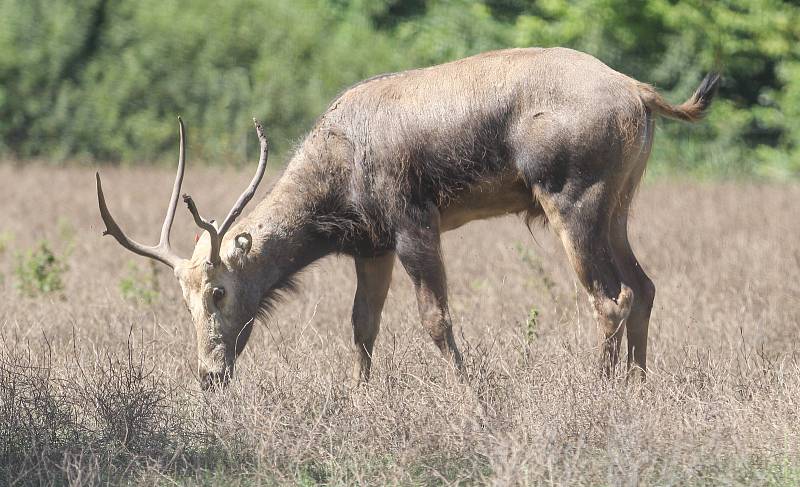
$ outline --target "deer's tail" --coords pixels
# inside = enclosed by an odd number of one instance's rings
[[[678,105],[670,105],[652,86],[643,83],[639,83],[638,87],[641,98],[645,105],[654,112],[669,118],[692,122],[696,122],[704,117],[715,95],[720,79],[720,74],[712,72],[706,75],[692,97],[682,104]]]

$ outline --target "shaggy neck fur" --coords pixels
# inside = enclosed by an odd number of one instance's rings
[[[319,184],[313,185],[306,169],[301,171],[301,166],[308,163],[302,155],[295,155],[283,175],[266,198],[245,218],[241,220],[229,234],[231,239],[244,231],[252,235],[252,248],[248,254],[246,267],[249,281],[257,284],[262,290],[261,314],[270,311],[276,299],[283,293],[294,289],[294,276],[305,267],[317,260],[338,250],[337,236],[320,231],[320,224],[327,218],[326,201],[332,197],[327,191],[320,191]],[[328,191],[336,186],[328,185]]]

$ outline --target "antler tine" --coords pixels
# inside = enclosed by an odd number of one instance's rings
[[[220,227],[218,232],[220,240],[230,228],[236,219],[240,215],[244,208],[254,195],[256,190],[264,175],[269,152],[269,145],[262,126],[259,121],[254,118],[253,119],[260,145],[260,156],[258,166],[255,174],[249,186],[241,195],[232,208]]]
[[[169,246],[170,233],[174,218],[185,170],[185,158],[186,154],[185,141],[185,131],[183,122],[180,116],[178,117],[179,127],[179,136],[180,140],[179,147],[179,156],[177,172],[166,216],[162,228],[160,236],[159,245]]]
[[[202,218],[191,196],[184,194],[183,199],[197,226],[209,233],[211,246],[208,262],[215,266],[221,261],[220,250],[222,239],[233,223],[253,196],[264,175],[268,156],[268,143],[262,125],[257,120],[253,118],[260,144],[260,159],[256,172],[249,186],[238,199],[220,227],[216,227],[213,223]],[[172,204],[177,197],[173,194]],[[176,180],[176,188],[181,187]],[[168,224],[165,220],[165,230]]]
[[[219,250],[221,241],[221,237],[217,229],[212,222],[208,221],[201,217],[193,200],[188,194],[184,194],[183,199],[197,226],[209,233],[211,245],[211,249],[209,262],[212,264],[217,264],[220,260]]]
[[[97,194],[101,216],[106,226],[103,236],[110,235],[114,237],[120,245],[134,253],[146,257],[152,258],[174,268],[180,260],[178,256],[172,252],[168,245],[164,245],[162,241],[156,246],[145,246],[128,238],[117,224],[111,215],[107,207],[104,196],[99,172],[96,172],[96,180]]]
[[[182,259],[172,251],[169,240],[175,212],[185,170],[185,132],[182,118],[178,116],[180,140],[178,168],[166,216],[162,228],[158,245],[154,246],[145,246],[128,238],[114,220],[107,207],[102,188],[99,172],[96,173],[96,182],[99,206],[102,218],[106,226],[103,235],[111,235],[125,248],[137,254],[158,260],[173,268]]]

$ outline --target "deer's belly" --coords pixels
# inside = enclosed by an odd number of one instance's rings
[[[532,195],[520,182],[509,185],[487,184],[471,188],[449,202],[447,206],[440,208],[441,221],[440,226],[442,232],[457,228],[473,220],[484,219],[505,215],[535,210]]]

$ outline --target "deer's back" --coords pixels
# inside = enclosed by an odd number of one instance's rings
[[[519,145],[537,135],[527,130],[532,121],[570,131],[562,139],[569,144],[579,139],[584,146],[607,144],[609,131],[617,130],[621,113],[634,112],[641,107],[633,80],[613,70],[589,55],[564,48],[545,49],[531,48],[495,51],[432,67],[379,76],[355,85],[336,98],[318,121],[308,140],[322,133],[335,133],[347,141],[349,161],[331,159],[327,164],[345,164],[351,172],[347,191],[355,206],[366,214],[366,218],[389,226],[403,208],[433,200],[443,211],[450,207],[460,209],[447,226],[454,227],[472,219],[492,216],[501,212],[530,210],[530,187],[513,161]]]
[[[632,103],[639,103],[634,80],[613,70],[592,56],[566,48],[527,48],[492,51],[441,65],[377,76],[355,85],[337,97],[320,119],[320,124],[337,126],[358,142],[387,148],[408,145],[414,138],[436,143],[440,137],[462,135],[464,130],[492,123],[501,124],[530,111],[579,114],[593,122],[613,108],[626,108]]]

